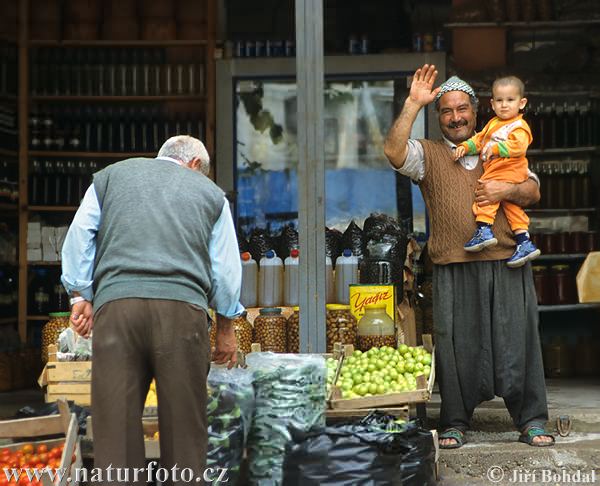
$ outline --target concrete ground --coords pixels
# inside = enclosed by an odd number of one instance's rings
[[[518,436],[501,399],[486,402],[476,409],[472,423],[472,430],[467,433],[468,443],[458,450],[440,450],[439,468],[440,486],[478,486],[527,484],[534,485],[600,484],[600,379],[547,380],[548,401],[550,418],[547,430],[556,433],[556,418],[562,415],[570,416],[573,431],[566,437],[557,437],[555,447],[536,448],[517,442]],[[10,393],[0,393],[0,418],[10,418],[22,406],[43,404],[43,396],[40,390],[24,390]],[[440,397],[436,392],[427,407],[428,428],[436,428],[439,417]]]

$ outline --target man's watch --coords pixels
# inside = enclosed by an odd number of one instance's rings
[[[70,298],[69,302],[72,307],[75,303],[86,301],[86,299],[84,297],[80,296],[75,296],[77,297]]]

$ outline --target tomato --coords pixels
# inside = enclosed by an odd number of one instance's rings
[[[49,458],[49,456],[47,452],[43,452],[39,453],[39,462],[46,464],[48,462]]]
[[[56,457],[60,458],[62,454],[62,450],[57,447],[53,447],[49,452],[49,458],[51,459],[58,458]]]
[[[34,450],[34,448],[33,444],[25,444],[21,449],[21,450],[23,453],[24,454],[32,454]]]
[[[40,462],[41,462],[39,456],[36,454],[32,454],[28,459],[29,463],[32,464],[36,464]]]
[[[36,451],[39,454],[44,453],[48,451],[48,446],[44,444],[41,444],[37,446]]]
[[[76,455],[77,454],[73,453],[71,459],[71,464],[73,464],[76,460]]]
[[[46,466],[46,464],[41,462],[34,465],[33,468],[39,471],[43,470]]]
[[[7,478],[4,474],[0,474],[0,486],[7,486],[9,482]]]

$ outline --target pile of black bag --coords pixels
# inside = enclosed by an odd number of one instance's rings
[[[293,441],[287,444],[284,465],[284,485],[289,486],[335,486],[343,484],[389,486],[427,486],[436,484],[435,475],[435,448],[431,432],[420,427],[415,423],[397,423],[394,417],[375,411],[360,421],[341,425],[312,429],[307,432],[292,431]]]

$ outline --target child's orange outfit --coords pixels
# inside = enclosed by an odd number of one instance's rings
[[[520,183],[528,180],[528,162],[525,156],[527,148],[533,139],[530,128],[520,114],[518,116],[509,120],[503,120],[497,117],[492,118],[480,132],[460,145],[464,147],[467,155],[481,154],[491,144],[494,157],[483,163],[484,172],[481,179]],[[493,224],[498,209],[501,204],[513,231],[528,229],[529,219],[522,208],[510,202],[503,201],[501,202],[481,207],[474,203],[472,208],[478,222]]]

